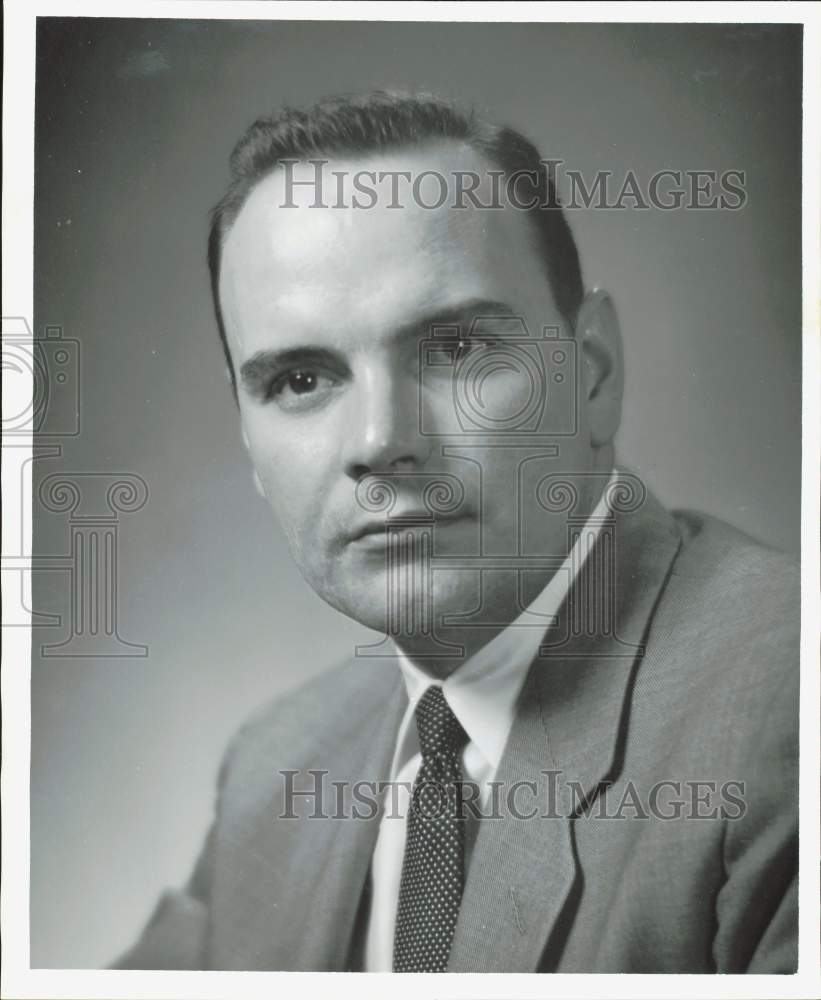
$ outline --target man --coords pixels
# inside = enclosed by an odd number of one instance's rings
[[[262,711],[235,737],[221,770],[215,820],[189,884],[164,896],[143,935],[118,966],[134,968],[565,972],[788,972],[796,970],[797,580],[791,563],[710,517],[667,513],[632,474],[613,465],[622,394],[622,347],[613,301],[599,289],[585,295],[575,245],[538,152],[518,133],[490,125],[434,99],[375,94],[261,120],[249,129],[232,156],[233,183],[213,215],[209,258],[217,317],[257,487],[271,505],[306,581],[332,606],[387,637]]]

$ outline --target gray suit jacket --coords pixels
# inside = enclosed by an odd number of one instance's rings
[[[529,673],[496,781],[539,781],[539,796],[551,781],[555,799],[534,819],[482,819],[473,847],[448,968],[453,971],[558,972],[791,972],[797,968],[797,889],[798,575],[790,559],[760,547],[727,525],[692,513],[669,514],[650,496],[639,511],[617,515],[614,534],[602,537],[574,586]],[[235,737],[221,769],[214,823],[188,886],[163,896],[139,941],[116,967],[245,970],[343,970],[357,968],[369,866],[379,818],[335,818],[334,783],[386,780],[405,697],[399,672],[390,661],[361,658],[319,677],[256,715]],[[298,771],[295,788],[312,788],[311,768],[323,771],[327,819],[310,819],[316,803],[305,797],[292,805],[299,818],[287,820],[282,770]],[[608,556],[616,572],[613,582],[601,583]],[[522,797],[519,812],[532,811],[533,798]]]

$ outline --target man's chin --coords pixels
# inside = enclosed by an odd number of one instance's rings
[[[314,588],[322,599],[336,610],[364,626],[382,633],[399,634],[416,634],[429,633],[433,622],[440,623],[445,616],[470,614],[478,609],[481,600],[478,582],[474,573],[438,572],[432,574],[404,573],[394,575],[390,581],[386,571],[377,569],[365,574],[355,581],[348,580],[345,587],[327,587],[327,579]]]

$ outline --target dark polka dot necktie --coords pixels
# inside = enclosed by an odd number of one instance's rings
[[[464,877],[464,817],[460,808],[461,773],[458,754],[469,738],[447,703],[440,687],[431,685],[420,700],[415,713],[422,760],[412,791],[407,821],[407,837],[401,877],[394,943],[393,966],[395,972],[445,972],[462,896]]]

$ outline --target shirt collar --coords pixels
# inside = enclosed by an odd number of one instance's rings
[[[617,480],[617,473],[614,469],[597,504],[563,564],[536,598],[522,614],[443,681],[432,677],[414,663],[397,647],[400,668],[406,687],[409,703],[399,735],[394,763],[394,776],[418,748],[412,723],[416,706],[429,685],[441,686],[446,700],[473,743],[494,770],[499,766],[513,721],[519,693],[546,631],[551,625],[577,574],[595,543],[603,521],[609,512],[608,499]]]

